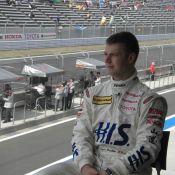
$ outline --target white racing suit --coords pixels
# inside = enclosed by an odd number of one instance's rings
[[[130,174],[137,175],[151,175],[152,172],[151,165],[156,159],[160,150],[161,145],[162,131],[167,110],[167,104],[165,99],[157,94],[152,92],[149,88],[141,83],[138,79],[136,73],[126,81],[116,81],[110,80],[97,86],[92,87],[85,90],[83,109],[81,116],[77,120],[73,131],[72,146],[73,158],[80,171],[85,164],[90,164],[99,170],[108,168],[113,171],[113,174],[118,175],[126,175]]]

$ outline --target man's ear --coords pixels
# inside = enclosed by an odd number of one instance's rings
[[[136,61],[136,54],[134,53],[130,53],[129,57],[128,58],[128,63],[130,64],[134,64]]]

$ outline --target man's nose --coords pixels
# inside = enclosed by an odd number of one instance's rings
[[[111,56],[110,55],[106,55],[105,57],[105,61],[106,63],[110,63],[111,61]]]

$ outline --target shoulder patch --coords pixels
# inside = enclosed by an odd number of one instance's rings
[[[155,96],[150,96],[146,98],[143,102],[143,104],[145,104],[152,100],[154,97]]]
[[[94,96],[93,99],[93,104],[102,105],[107,104],[111,104],[112,102],[112,96]]]

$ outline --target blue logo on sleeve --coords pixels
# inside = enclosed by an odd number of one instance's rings
[[[79,155],[78,150],[76,146],[76,145],[75,141],[72,146],[73,159],[73,161],[75,157]]]

